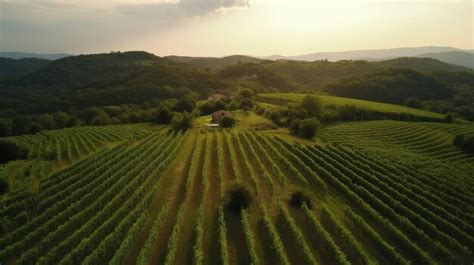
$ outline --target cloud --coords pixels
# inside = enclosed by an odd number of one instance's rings
[[[128,15],[143,16],[150,16],[176,19],[191,18],[203,16],[213,13],[228,9],[249,7],[251,4],[251,0],[181,0],[177,2],[163,2],[155,3],[133,4],[125,4],[117,5],[116,8],[121,12]]]
[[[140,49],[140,46],[127,45],[152,35],[157,36],[192,23],[199,23],[217,14],[224,15],[226,11],[238,8],[245,8],[250,6],[250,0],[155,0],[14,0],[0,0],[0,50],[7,50],[79,52],[118,49],[125,47],[132,49]]]

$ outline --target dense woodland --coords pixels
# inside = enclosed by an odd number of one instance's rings
[[[51,61],[40,59],[0,59],[0,135],[15,135],[28,133],[39,129],[56,129],[80,125],[122,123],[152,121],[161,107],[165,107],[173,111],[179,111],[184,95],[196,102],[217,91],[231,94],[243,88],[250,88],[254,93],[284,91],[319,93],[392,103],[430,110],[474,120],[474,74],[472,70],[427,58],[402,58],[379,62],[349,61],[330,62],[326,61],[305,62],[293,61],[271,61],[239,56],[194,59],[185,57],[173,57],[161,58],[145,52],[115,52],[103,54],[73,56]],[[185,109],[180,112],[190,111]]]

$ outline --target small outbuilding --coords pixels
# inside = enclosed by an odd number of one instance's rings
[[[212,119],[210,123],[213,124],[219,124],[222,119],[223,118],[227,116],[232,117],[233,117],[233,113],[225,110],[220,110],[215,112],[212,115]]]

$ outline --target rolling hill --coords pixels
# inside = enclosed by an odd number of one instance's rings
[[[465,66],[461,66],[458,64],[450,62],[448,63],[440,59],[436,58],[428,58],[432,56],[418,56],[423,58],[407,57],[403,57],[381,61],[374,63],[382,67],[387,68],[404,68],[411,69],[422,72],[445,71],[465,71],[472,72],[472,69]],[[471,59],[474,59],[474,55],[472,55]],[[469,57],[466,58],[468,61]]]
[[[340,106],[350,105],[359,108],[379,113],[398,114],[408,114],[417,117],[427,118],[440,120],[444,118],[444,115],[424,110],[410,108],[399,105],[382,103],[378,102],[354,99],[324,95],[317,95],[323,106],[331,105]],[[279,105],[285,105],[289,102],[297,103],[301,103],[306,94],[288,93],[263,93],[257,95],[257,101],[267,103]]]
[[[458,65],[474,69],[474,52],[472,51],[449,51],[451,52],[429,53],[428,53],[417,55],[417,57],[427,57],[436,59],[440,61],[456,65]]]
[[[457,51],[463,51],[460,49],[449,47],[425,46],[427,47],[408,47],[388,49],[360,50],[333,52],[321,52],[301,55],[293,56],[284,56],[278,55],[266,57],[266,59],[277,60],[285,59],[286,60],[299,60],[306,61],[327,60],[331,61],[364,59],[367,60],[379,60],[390,59],[400,57],[413,57],[421,54],[446,52]]]
[[[40,69],[47,66],[50,61],[49,60],[34,58],[13,59],[7,58],[0,58],[0,80],[5,79],[13,79],[21,77],[39,70]]]
[[[240,55],[231,55],[233,56],[228,56],[220,58],[214,57],[197,57],[175,56],[168,56],[164,58],[166,58],[175,61],[190,64],[197,67],[204,69],[214,69],[219,70],[224,68],[230,66],[243,63],[259,63],[264,60],[248,56]]]
[[[189,63],[179,62],[144,52],[117,52],[113,53],[72,56],[50,62],[41,67],[15,79],[0,81],[0,115],[4,117],[18,117],[63,111],[70,114],[80,112],[88,107],[117,106],[124,104],[132,104],[139,110],[150,108],[163,100],[179,99],[188,94],[202,100],[215,90],[232,92],[245,86],[259,92],[292,92],[325,91],[334,95],[401,104],[409,97],[417,97],[422,100],[450,100],[455,96],[471,99],[472,82],[474,74],[472,70],[426,58],[402,58],[379,62],[355,61],[341,61],[337,62],[319,61],[312,62],[296,61],[262,61],[258,63],[238,63],[241,57],[222,58],[223,61],[235,63],[222,69],[208,71],[203,67],[197,67]],[[444,102],[438,103],[432,109],[443,113],[454,111],[466,117],[472,117],[468,103],[458,101],[454,107],[454,100],[448,108]],[[36,59],[21,59],[13,62],[21,65],[28,61]],[[396,86],[399,81],[403,81],[403,86]],[[181,61],[192,60],[189,58],[180,58]]]

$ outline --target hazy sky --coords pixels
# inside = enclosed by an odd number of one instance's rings
[[[0,51],[22,51],[48,53],[61,52],[78,54],[123,50],[145,50],[160,55],[220,56],[234,54],[243,54],[260,56],[277,54],[294,55],[326,51],[423,46],[451,46],[466,49],[474,49],[474,5],[472,1],[379,1],[263,0],[177,0],[173,1],[133,0],[0,0]]]

